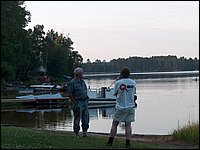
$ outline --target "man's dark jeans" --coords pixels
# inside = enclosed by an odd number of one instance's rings
[[[73,104],[73,105],[72,109],[73,107],[74,119],[74,124],[73,129],[76,134],[79,133],[80,129],[80,119],[82,123],[82,130],[83,132],[87,132],[87,131],[89,127],[89,115],[88,104],[88,100],[83,100],[85,101],[78,101],[77,104]]]

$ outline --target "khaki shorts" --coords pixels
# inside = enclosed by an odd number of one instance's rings
[[[116,109],[115,108],[115,112],[113,117],[113,121],[126,122],[134,122],[135,120],[135,108],[127,108],[122,110]]]

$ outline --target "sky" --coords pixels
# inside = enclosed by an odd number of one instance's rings
[[[44,31],[46,32],[52,29],[60,34],[62,34],[66,37],[69,36],[72,40],[74,42],[72,46],[83,58],[83,62],[86,62],[88,58],[92,62],[98,59],[102,61],[109,61],[113,59],[133,57],[135,56],[144,57],[159,56],[176,55],[178,58],[183,56],[187,58],[193,58],[197,57],[199,60],[199,1],[25,1],[25,7],[31,14],[31,22],[29,22],[27,27],[32,29],[36,24],[44,25]]]

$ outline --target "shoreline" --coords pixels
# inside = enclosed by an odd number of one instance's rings
[[[161,144],[166,146],[170,149],[199,149],[199,145],[195,144],[191,144],[186,142],[174,140],[172,135],[162,135],[144,134],[132,134],[131,139],[131,141],[134,141],[149,144]],[[66,134],[66,133],[73,134],[75,133],[73,131],[69,131],[53,130],[46,130],[38,129],[38,130],[51,133]],[[107,139],[109,137],[109,133],[93,132],[88,132],[88,136],[98,136],[105,137]],[[124,139],[125,141],[125,134],[119,133],[117,133],[115,137],[115,139]],[[82,133],[81,131],[80,133]]]
[[[197,144],[193,144],[182,141],[175,140],[172,135],[164,135],[140,134],[132,134],[131,139],[131,140],[133,143],[138,142],[142,144],[151,145],[153,144],[158,145],[162,145],[170,149],[199,149],[199,145]],[[46,133],[57,135],[75,136],[74,132],[72,131],[54,130],[49,130],[32,128],[22,127],[13,126],[6,124],[1,124],[2,127],[12,127],[22,129],[29,129],[33,131],[31,132],[37,131],[41,132]],[[93,132],[88,132],[88,138],[102,137],[105,141],[106,142],[109,136],[109,133]],[[125,140],[125,135],[121,133],[117,133],[115,137],[115,139]],[[82,132],[80,132],[80,136],[82,136]]]

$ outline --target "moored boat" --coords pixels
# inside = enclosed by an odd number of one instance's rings
[[[47,90],[47,89],[51,90],[55,89],[59,89],[62,87],[60,85],[47,83],[44,83],[40,85],[31,85],[27,88],[38,90],[42,90],[43,89]]]
[[[59,93],[55,93],[57,94],[49,94],[35,95],[32,94],[24,96],[18,96],[15,98],[20,99],[52,99],[59,98],[57,99],[62,98],[63,98],[61,94]]]
[[[89,102],[90,105],[94,105],[109,106],[107,105],[112,106],[116,104],[116,98],[113,93],[114,91],[113,89],[105,87],[101,87],[100,89],[90,89],[90,87],[87,91],[87,93],[90,99]]]

